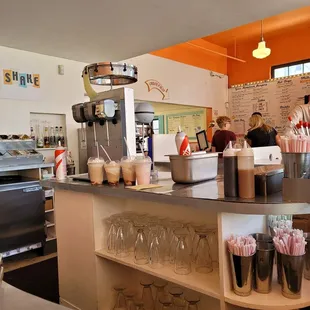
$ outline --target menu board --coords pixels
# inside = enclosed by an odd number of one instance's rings
[[[175,114],[167,114],[166,117],[166,133],[169,134],[176,134],[178,130],[178,127],[181,126],[182,130],[187,134],[190,140],[196,140],[196,133],[195,128],[200,127],[201,129],[205,129],[206,127],[206,113],[204,108],[203,110],[201,110],[186,112]]]
[[[288,117],[292,109],[297,105],[304,104],[304,95],[310,95],[310,73],[309,75],[295,76],[287,78],[275,79],[263,82],[251,83],[233,87],[229,89],[229,100],[230,112],[232,119],[232,130],[239,136],[243,136],[249,127],[248,122],[250,117],[253,112],[261,112],[266,123],[273,127],[278,131],[280,135],[283,134],[288,121]]]

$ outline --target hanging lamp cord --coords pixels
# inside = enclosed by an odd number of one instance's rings
[[[263,20],[261,20],[261,41],[264,41],[263,34]]]

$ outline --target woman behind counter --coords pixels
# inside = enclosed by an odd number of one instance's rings
[[[250,128],[247,135],[246,134],[246,139],[250,146],[253,147],[258,147],[271,146],[280,145],[280,138],[276,130],[272,127],[266,124],[261,116],[257,114],[253,114],[249,120],[249,124]]]
[[[225,148],[230,141],[236,141],[236,136],[233,132],[229,130],[231,126],[231,120],[229,117],[225,116],[221,116],[216,119],[216,121],[220,129],[215,132],[213,137],[212,140],[212,152],[223,152]]]

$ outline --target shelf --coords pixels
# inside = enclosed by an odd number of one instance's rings
[[[54,150],[57,148],[35,148],[36,151],[43,151]]]
[[[98,256],[138,270],[156,277],[161,278],[168,281],[187,288],[198,292],[212,297],[218,299],[220,298],[219,275],[217,270],[209,274],[204,274],[193,272],[188,275],[179,275],[174,272],[170,265],[159,269],[153,269],[146,265],[138,265],[134,263],[132,255],[125,258],[118,258],[113,255],[108,253],[104,250],[99,250],[94,252]]]
[[[302,293],[300,299],[289,299],[283,296],[281,292],[281,285],[277,283],[277,278],[276,265],[274,265],[273,276],[272,289],[271,293],[267,294],[262,294],[258,293],[253,290],[250,296],[245,297],[237,296],[233,291],[225,292],[225,300],[226,302],[234,305],[251,309],[279,309],[284,310],[297,309],[306,307],[310,305],[310,281],[303,278],[302,287]]]
[[[45,213],[49,213],[54,211],[54,207],[53,209],[47,210],[45,210]]]
[[[49,228],[50,227],[54,227],[55,225],[55,223],[50,223],[45,225],[47,226],[45,227]]]
[[[47,243],[49,241],[56,240],[56,237],[50,237],[46,239]]]

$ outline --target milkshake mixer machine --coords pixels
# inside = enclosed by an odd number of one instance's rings
[[[82,74],[85,90],[90,99],[89,102],[80,103],[72,106],[73,117],[76,122],[81,123],[81,128],[79,134],[80,172],[87,172],[86,160],[90,157],[96,157],[99,155],[107,159],[101,150],[100,145],[104,147],[112,160],[119,160],[124,156],[128,155],[126,143],[124,138],[126,138],[131,155],[135,155],[136,151],[135,132],[134,92],[132,88],[121,88],[111,89],[114,86],[128,85],[137,81],[137,67],[123,63],[118,63],[104,62],[89,65],[84,68]],[[110,90],[105,91],[98,93],[94,90],[91,84],[109,86]],[[81,155],[84,151],[83,161]]]

